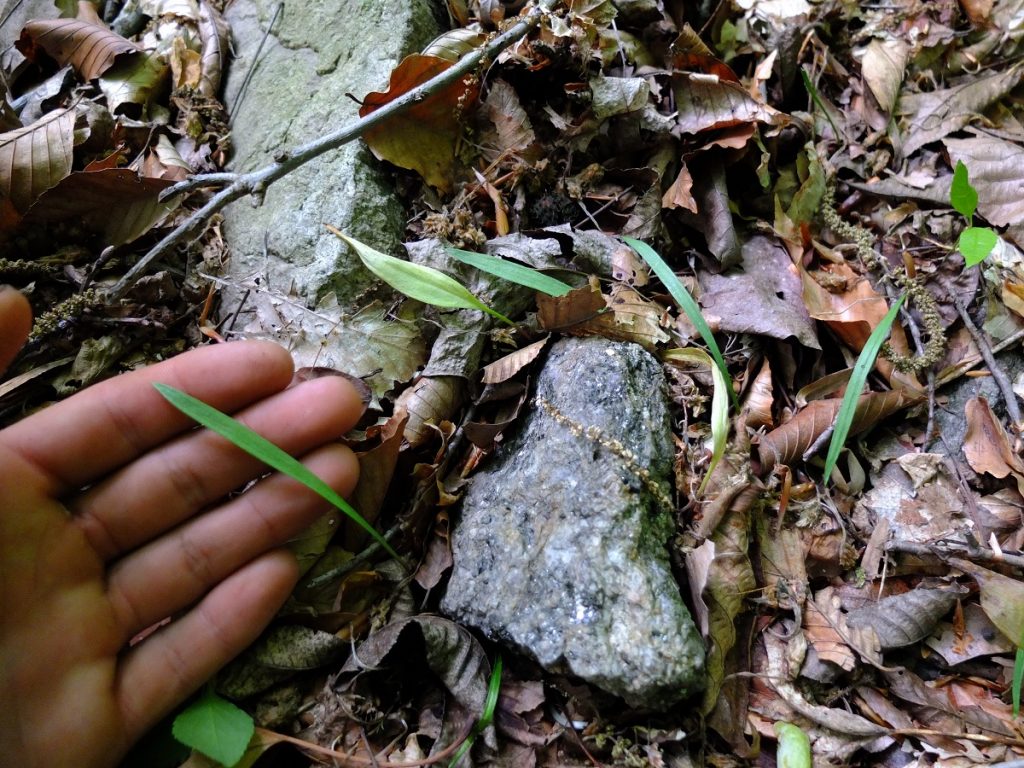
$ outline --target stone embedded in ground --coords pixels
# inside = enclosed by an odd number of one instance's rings
[[[453,534],[454,570],[441,608],[445,613],[529,654],[551,671],[569,672],[640,707],[665,708],[702,686],[704,648],[671,571],[666,545],[673,530],[671,512],[658,497],[667,494],[673,451],[663,376],[658,362],[638,345],[589,338],[561,340],[553,346],[537,382],[537,393],[560,413],[535,404],[525,416],[521,430],[472,480]],[[575,425],[598,427],[600,435],[582,433]],[[645,484],[637,468],[647,468],[652,479]],[[623,448],[636,456],[632,469]],[[621,442],[617,450],[600,443]]]
[[[418,51],[440,32],[431,0],[382,0],[373,3],[329,0],[285,7],[264,44],[262,38],[279,3],[275,0],[235,0],[226,11],[235,42],[235,58],[229,66],[224,101],[232,111],[233,171],[251,171],[271,163],[276,152],[298,147],[355,122],[359,105],[345,94],[361,98],[371,91],[387,91],[391,71],[405,55]],[[379,249],[398,256],[406,216],[387,173],[359,140],[315,159],[269,187],[262,206],[254,208],[249,200],[238,201],[225,209],[225,236],[231,251],[231,277],[240,280],[262,275],[262,287],[284,294],[293,289],[311,305],[331,290],[345,306],[375,281],[339,239],[324,228],[326,222]],[[251,67],[253,74],[240,101],[239,92]]]

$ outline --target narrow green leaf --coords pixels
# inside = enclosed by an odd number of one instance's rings
[[[254,733],[254,723],[249,715],[232,703],[216,695],[210,687],[204,693],[175,718],[172,730],[174,737],[183,744],[201,752],[225,766],[232,766],[241,760]]]
[[[1013,673],[1012,686],[1012,695],[1013,715],[1015,718],[1019,716],[1021,696],[1022,683],[1024,683],[1024,638],[1022,638],[1022,644],[1017,648]]]
[[[906,298],[905,293],[891,308],[871,334],[859,356],[849,380],[834,426],[825,463],[824,482],[828,482],[851,428],[861,392],[883,344],[898,313]]]
[[[154,383],[154,387],[176,408],[203,426],[220,435],[265,464],[303,484],[335,506],[366,531],[390,554],[401,562],[401,558],[382,536],[334,490],[299,461],[266,439],[231,417],[187,394],[163,383]]]
[[[778,768],[811,768],[812,762],[812,757],[809,738],[805,732],[796,725],[785,722],[776,722],[773,728],[778,738],[778,745],[776,761]]]
[[[655,250],[641,240],[629,237],[622,237],[623,241],[635,250],[652,269],[698,331],[708,348],[718,368],[728,385],[727,389],[734,406],[739,409],[738,399],[731,385],[731,378],[717,343],[696,302],[671,269]]]
[[[703,350],[695,348],[665,350],[662,358],[667,361],[676,361],[691,362],[707,366],[711,371],[714,386],[713,390],[711,412],[712,446],[712,456],[706,473],[698,490],[698,494],[702,494],[712,473],[724,454],[726,448],[729,429],[728,412],[728,400],[726,394],[728,390],[728,383],[711,357]]]
[[[970,224],[978,203],[978,194],[975,188],[970,184],[968,170],[962,160],[958,160],[954,172],[953,180],[950,190],[950,200],[953,207],[967,219]]]
[[[958,249],[963,256],[967,266],[973,266],[981,262],[992,252],[998,241],[998,235],[989,227],[969,227],[962,232],[958,241]]]
[[[496,659],[489,682],[487,694],[481,716],[475,725],[472,731],[450,760],[447,768],[455,768],[464,756],[468,753],[476,739],[493,721],[500,691],[503,662],[500,653]]]
[[[814,104],[821,110],[832,128],[837,139],[841,139],[843,135],[840,131],[828,107],[821,98],[808,73],[806,67],[801,67],[800,71],[803,83]]]
[[[369,270],[386,283],[403,294],[424,303],[443,308],[480,310],[509,325],[515,325],[508,318],[487,306],[453,278],[435,269],[387,255],[348,236],[330,225],[326,225],[328,229],[352,248]]]
[[[572,287],[561,281],[544,274],[535,269],[506,260],[500,257],[477,253],[447,246],[447,252],[458,260],[480,270],[517,284],[522,285],[555,297],[564,295],[571,291]]]

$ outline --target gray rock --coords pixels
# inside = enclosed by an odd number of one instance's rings
[[[250,171],[268,164],[276,151],[300,146],[357,120],[358,105],[346,93],[361,98],[371,91],[387,91],[391,71],[406,54],[419,50],[440,32],[431,0],[382,0],[372,3],[347,0],[325,0],[285,9],[266,41],[240,104],[233,108],[278,0],[235,0],[225,15],[233,30],[236,56],[229,68],[224,101],[232,111],[233,170]],[[225,210],[225,234],[232,253],[231,272],[235,278],[265,275],[272,290],[286,291],[291,287],[311,303],[332,290],[343,305],[370,286],[374,280],[340,240],[323,228],[326,222],[383,251],[400,256],[399,243],[406,219],[386,172],[358,140],[315,160],[269,187],[262,207],[254,208],[249,201],[239,201]]]
[[[673,531],[672,515],[665,502],[673,452],[663,375],[658,362],[638,345],[587,338],[559,340],[552,348],[537,383],[537,393],[561,414],[537,404],[527,412],[521,431],[470,484],[453,537],[454,569],[441,609],[458,620],[530,654],[549,670],[570,672],[638,707],[665,708],[702,686],[703,644],[682,599],[669,565],[666,543]],[[585,434],[590,425],[599,428],[601,435]],[[635,455],[632,469],[623,451]],[[612,439],[621,443],[617,449],[607,447]],[[645,484],[640,468],[650,472]]]

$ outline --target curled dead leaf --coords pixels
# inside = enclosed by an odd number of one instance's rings
[[[507,355],[484,367],[482,380],[483,384],[496,384],[508,380],[536,358],[550,339],[550,335],[542,339]]]
[[[462,401],[465,388],[465,380],[456,376],[423,376],[415,384],[404,391],[395,402],[395,409],[405,409],[409,415],[409,420],[405,428],[404,437],[410,448],[420,447],[430,440],[437,432],[430,425],[439,425],[442,421],[451,420]]]
[[[24,28],[16,46],[28,59],[37,60],[40,49],[57,61],[62,66],[69,63],[84,80],[93,80],[108,70],[121,55],[142,53],[139,47],[106,27],[88,21],[76,19],[31,20]]]

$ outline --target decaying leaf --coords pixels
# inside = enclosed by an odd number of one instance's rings
[[[70,63],[84,80],[92,80],[100,76],[110,68],[118,57],[125,54],[140,54],[141,48],[107,28],[88,21],[76,19],[33,20],[26,25],[17,44],[18,48],[26,57],[34,60],[38,55],[37,51],[41,49],[61,65]]]
[[[5,171],[0,177],[0,194],[9,201],[16,211],[23,213],[38,196],[67,176],[71,172],[75,111],[72,107],[54,111],[44,116],[31,125],[0,134],[0,165]]]
[[[423,376],[414,384],[401,393],[395,404],[395,409],[402,409],[408,412],[409,420],[404,431],[405,440],[412,449],[424,444],[437,434],[435,427],[445,421],[453,418],[463,399],[465,387],[465,380],[456,376]]]
[[[765,473],[778,465],[787,465],[800,458],[833,423],[841,405],[840,399],[814,400],[789,421],[762,437],[757,447],[760,464],[759,472]],[[886,417],[918,401],[917,397],[903,390],[894,390],[884,393],[871,393],[860,396],[849,435],[855,435],[870,428]]]
[[[971,184],[978,192],[978,210],[990,224],[997,226],[1004,226],[1020,223],[1024,218],[1024,195],[1020,194],[1024,186],[1024,147],[1017,143],[1006,141],[998,137],[982,134],[972,138],[962,139],[946,138],[943,143],[949,151],[951,163],[963,162],[969,170]]]
[[[535,359],[540,353],[551,337],[547,336],[542,339],[507,355],[484,367],[482,380],[483,384],[496,384],[506,381]]]
[[[895,38],[874,39],[869,43],[862,62],[862,76],[884,112],[891,113],[895,107],[903,80],[905,68],[909,57],[910,49],[905,41]]]
[[[458,119],[459,111],[474,102],[479,88],[477,79],[467,76],[441,91],[418,103],[407,111],[366,132],[363,137],[376,157],[419,173],[427,183],[443,192],[450,191],[454,182],[455,145],[461,131]],[[359,111],[360,117],[364,117],[452,66],[450,61],[434,56],[414,54],[406,57],[392,73],[387,92],[374,92],[367,94]]]
[[[222,77],[222,70],[228,48],[230,30],[220,13],[208,0],[199,0],[199,30],[202,50],[201,55],[201,76],[199,82],[199,93],[206,98],[215,98],[219,91]]]
[[[974,577],[979,584],[981,596],[981,606],[992,622],[1011,642],[1018,646],[1024,645],[1024,582],[1017,580],[962,559],[952,559],[949,563]]]
[[[375,524],[392,480],[402,443],[404,430],[409,417],[404,410],[397,408],[385,424],[379,427],[372,427],[367,430],[367,439],[380,439],[379,444],[369,450],[356,452],[360,468],[359,481],[351,496],[350,502],[370,525]],[[345,526],[345,546],[352,551],[360,551],[365,544],[368,535],[363,528],[353,524]]]
[[[937,624],[956,602],[957,594],[950,590],[943,590],[919,588],[850,610],[847,615],[847,623],[854,628],[871,628],[877,635],[881,650],[886,651],[915,644],[931,634]]]
[[[1024,493],[1024,461],[1012,450],[1007,433],[996,419],[984,397],[977,397],[969,400],[965,406],[965,415],[967,423],[967,433],[964,439],[963,451],[969,464],[976,472],[989,474],[999,479],[1012,475],[1017,484],[1018,490]]]

